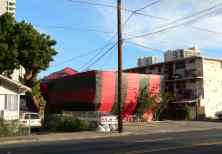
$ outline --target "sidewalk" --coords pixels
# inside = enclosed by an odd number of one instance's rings
[[[133,135],[154,134],[162,133],[183,132],[196,131],[200,131],[218,129],[222,129],[222,122],[209,122],[187,121],[163,121],[161,122],[157,122],[145,123],[139,122],[141,123],[125,123],[124,126],[124,133],[120,134],[116,132],[112,133],[104,133],[93,131],[78,132],[68,133],[51,133],[39,135],[35,134],[25,137],[12,137],[0,138],[0,145],[5,144],[27,143],[34,142],[40,142],[61,141],[75,140],[90,139],[102,138],[113,137],[122,136]]]

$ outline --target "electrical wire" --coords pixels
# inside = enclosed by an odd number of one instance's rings
[[[114,32],[109,31],[105,31],[99,30],[95,28],[82,28],[67,26],[59,26],[45,25],[45,26],[38,24],[33,24],[34,26],[39,27],[44,27],[56,29],[60,29],[67,30],[67,29],[75,31],[82,31],[97,32],[107,34],[113,34]]]
[[[76,56],[66,60],[60,63],[56,64],[50,67],[57,67],[67,63],[78,59],[81,58],[88,56],[91,54],[95,53],[96,52],[102,48],[96,48],[98,49],[91,50],[82,54]]]
[[[141,11],[145,9],[154,5],[155,4],[159,3],[161,0],[156,0],[158,1],[155,1],[144,6],[144,7],[137,9],[133,11],[132,12],[125,21],[123,25],[123,29],[129,21],[133,16],[135,14],[136,14],[137,11]],[[90,61],[93,61],[93,59],[94,61],[91,65],[90,63],[89,66],[88,65],[88,63],[83,65],[83,66],[80,67],[80,69],[84,68],[84,67],[88,66],[87,68],[87,69],[91,66],[97,62],[98,61],[95,61],[94,58],[95,60],[97,56],[99,56],[100,52],[96,55],[96,56],[91,59]],[[100,60],[102,58],[97,58],[98,59]],[[101,50],[101,52],[102,52],[104,48]],[[106,55],[105,53],[106,53],[106,52],[102,54],[103,55],[105,54]],[[113,39],[112,37],[111,40]],[[101,56],[103,57],[105,56],[103,56]]]
[[[131,12],[131,14],[129,16],[126,20],[124,26],[126,25],[133,16],[133,15],[137,14],[137,12],[141,11],[156,4],[161,2],[161,0],[156,0],[158,1],[155,1],[146,5],[143,7],[135,10]]]
[[[79,70],[83,69],[83,68],[88,66],[90,64],[88,63],[92,63],[90,62],[95,60],[93,59],[97,59],[98,56],[102,53],[105,48],[106,50],[106,46],[107,47],[111,44],[113,40],[116,36],[117,35],[115,35],[111,37],[103,47],[98,50],[97,54],[90,59],[89,62],[86,63],[81,66],[80,66]]]
[[[68,0],[69,2],[83,4],[95,6],[107,7],[116,9],[117,7],[113,5],[101,3],[92,2],[86,1],[72,0]],[[144,16],[156,19],[157,20],[162,20],[162,17],[155,16],[153,15],[147,14],[137,11],[135,13],[135,10],[133,10],[125,8],[121,8],[121,10],[128,12],[134,13],[135,14]],[[153,5],[158,2],[154,2],[150,4],[147,4],[151,6]],[[145,6],[144,9],[149,7],[147,6]]]
[[[138,38],[145,37],[156,34],[172,29],[177,28],[177,27],[191,23],[197,20],[197,19],[194,18],[197,17],[203,17],[213,12],[214,11],[216,11],[222,8],[219,7],[221,7],[222,3],[220,3],[214,6],[200,11],[192,15],[189,15],[173,21],[169,23],[166,25],[161,26],[162,29],[157,30],[152,32],[149,32],[144,34],[138,35],[134,37],[130,38],[125,38],[127,39],[125,40]],[[182,21],[182,23],[174,25],[171,25],[176,23],[179,22],[180,22]],[[188,21],[183,21],[183,20],[187,20],[188,18]],[[211,12],[208,11],[213,11]],[[218,6],[219,8],[217,8]],[[208,12],[210,13],[207,13]],[[192,19],[193,18],[195,19]],[[192,20],[189,20],[190,19]]]
[[[94,61],[89,64],[85,70],[82,71],[84,71],[88,70],[88,69],[99,61],[104,57],[105,57],[105,55],[109,53],[111,50],[112,52],[112,50],[117,44],[117,42],[108,49],[100,56],[94,60]]]
[[[164,51],[160,49],[155,49],[157,48],[150,47],[143,45],[140,44],[135,42],[129,41],[124,41],[127,43],[141,47],[145,49],[147,49],[153,51],[159,51],[164,53]]]

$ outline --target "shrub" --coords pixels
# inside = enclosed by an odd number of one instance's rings
[[[28,131],[27,130],[20,127],[19,123],[20,122],[16,120],[12,121],[5,121],[1,119],[0,120],[0,137],[18,136],[20,136],[27,135]]]
[[[44,125],[46,130],[48,131],[63,132],[71,132],[84,130],[88,129],[88,125],[87,123],[76,118],[72,116],[59,114],[56,114],[48,116],[45,119],[45,125]]]

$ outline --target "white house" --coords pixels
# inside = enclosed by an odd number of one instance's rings
[[[20,83],[6,77],[2,75],[0,75],[0,118],[1,118],[5,120],[15,120],[19,119],[20,105],[20,95],[24,95],[26,91],[31,91],[31,89],[29,87],[25,86]]]

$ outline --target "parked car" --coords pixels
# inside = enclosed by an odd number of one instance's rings
[[[42,123],[40,117],[38,113],[24,112],[22,114],[21,112],[20,119],[20,125],[23,127],[40,128],[42,125]]]
[[[218,119],[222,120],[222,111],[218,112],[215,113],[217,114],[215,114]]]

